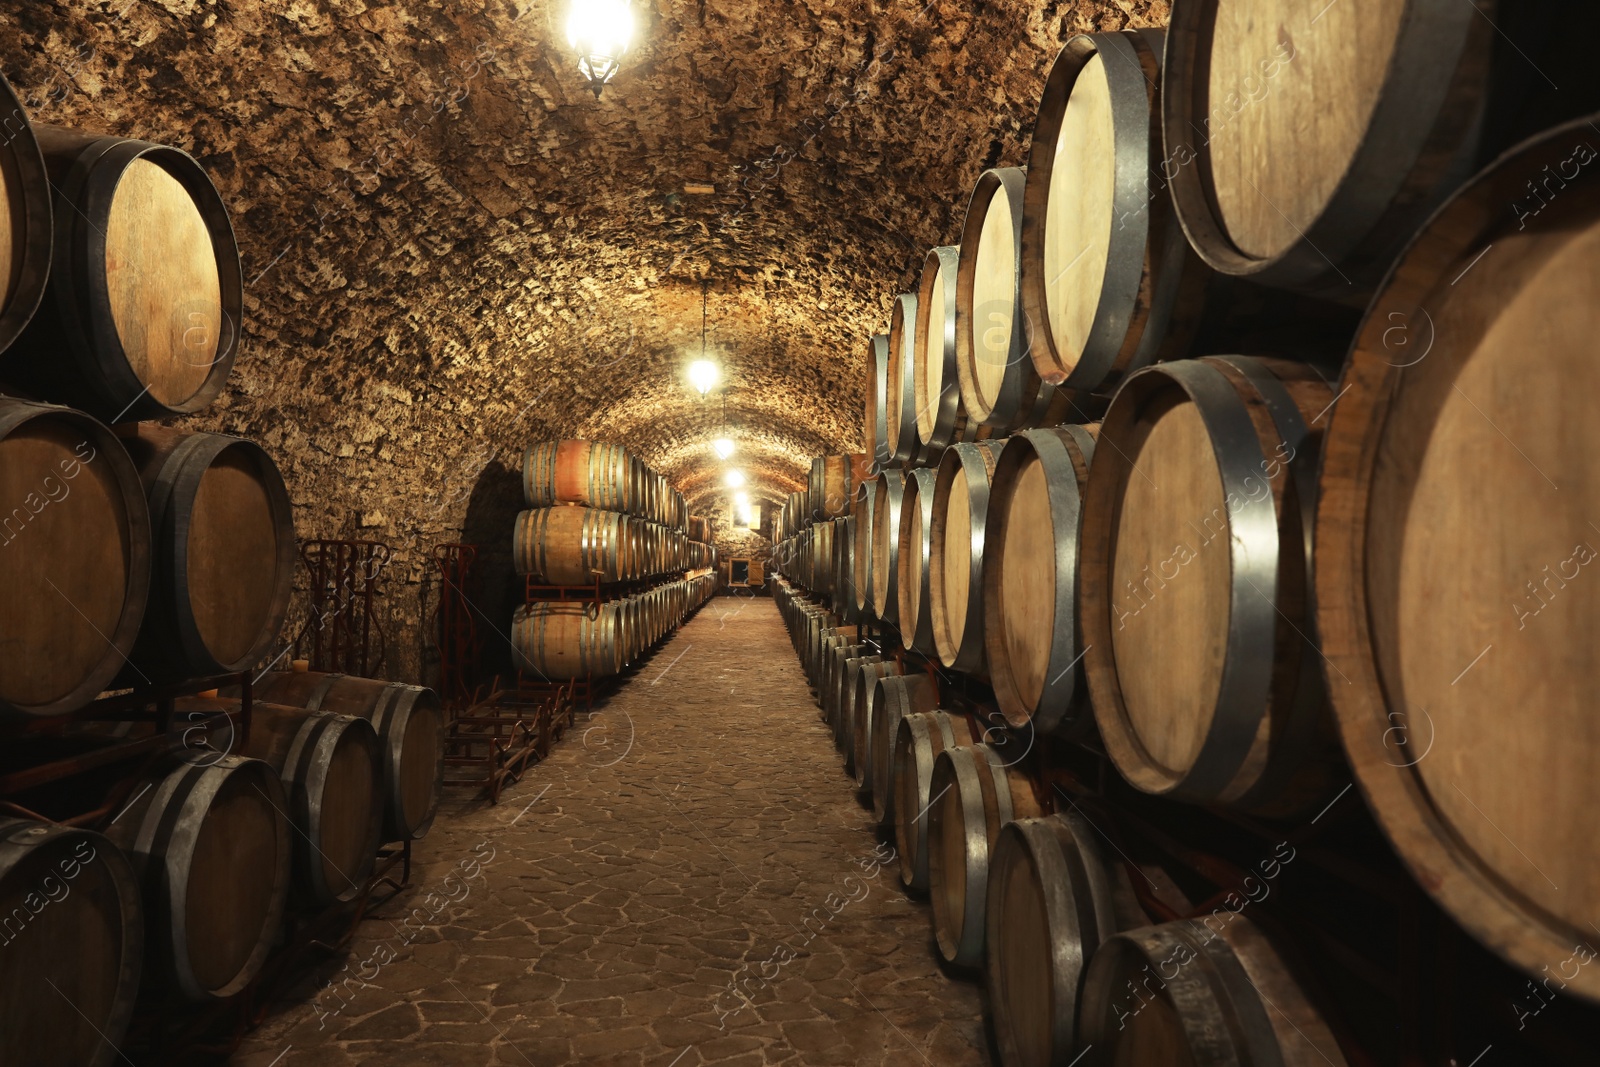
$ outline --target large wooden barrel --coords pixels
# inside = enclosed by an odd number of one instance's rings
[[[1168,177],[1181,224],[1198,253],[1217,270],[1276,286],[1360,299],[1381,274],[1401,245],[1452,187],[1468,175],[1476,142],[1495,26],[1482,11],[1448,0],[1362,0],[1326,8],[1293,0],[1263,0],[1234,4],[1211,0],[1182,0],[1174,4],[1168,34],[1162,108]]]
[[[279,935],[291,881],[291,836],[287,798],[278,774],[264,761],[231,755],[200,763],[182,763],[149,779],[107,829],[107,837],[129,856],[141,881],[146,923],[146,982],[193,1001],[221,1000],[240,991],[258,974]]]
[[[6,354],[5,376],[40,398],[71,404],[110,422],[201,411],[219,394],[231,371],[240,335],[243,282],[235,236],[221,197],[202,167],[183,150],[120,137],[89,135],[41,124],[34,129],[55,191],[55,233],[48,286],[36,315]]]
[[[1083,976],[1098,946],[1119,931],[1144,926],[1149,921],[1140,908],[1124,867],[1090,823],[1075,811],[1050,816],[1020,819],[1003,826],[991,858],[987,905],[985,976],[996,1042],[1006,1067],[1049,1067],[1070,1062],[1079,1051],[1076,1028]]]
[[[921,672],[883,678],[878,681],[868,724],[869,736],[867,763],[869,768],[865,787],[871,791],[874,815],[880,828],[892,831],[894,827],[897,795],[895,747],[901,723],[907,716],[934,711],[939,701],[939,687],[931,675]]]
[[[1044,382],[1086,390],[1108,390],[1123,376],[1154,361],[1181,355],[1195,330],[1208,271],[1198,263],[1174,217],[1165,186],[1159,112],[1159,84],[1164,32],[1154,29],[1076,36],[1058,54],[1043,91],[1032,137],[1023,203],[1021,285],[1033,343],[1029,353]]]
[[[118,431],[146,489],[152,530],[153,560],[150,605],[123,681],[171,681],[248,669],[259,663],[275,643],[287,613],[295,563],[293,507],[274,460],[254,442],[228,435],[184,432],[147,423]]]
[[[813,457],[807,491],[811,507],[810,518],[816,521],[830,520],[848,514],[853,500],[853,490],[857,477],[864,469],[864,456],[845,454]]]
[[[914,294],[899,294],[892,303],[888,340],[888,358],[885,393],[885,441],[891,463],[904,464],[916,460],[923,446],[917,435],[915,383],[915,358],[917,298]]]
[[[1097,427],[1066,426],[1020,432],[1006,442],[996,463],[991,486],[983,579],[984,641],[990,679],[1000,711],[1010,726],[1071,735],[1092,721],[1081,664],[1082,649],[1077,616],[1083,501]]]
[[[525,451],[523,461],[523,487],[525,503],[532,508],[551,507],[558,504],[579,504],[610,511],[629,510],[637,514],[644,510],[640,486],[649,482],[647,477],[635,476],[627,452],[620,445],[584,440],[564,440],[533,445]]]
[[[853,595],[858,612],[869,616],[874,614],[872,597],[873,585],[873,541],[877,487],[883,475],[879,474],[864,480],[857,486],[852,511],[853,524],[852,573]]]
[[[832,520],[816,523],[810,530],[810,555],[811,587],[813,591],[831,600],[834,590],[833,579],[836,568],[836,556],[838,549],[835,527]]]
[[[826,624],[808,636],[808,640],[801,657],[811,688],[820,694],[823,686],[823,666],[826,655],[835,647],[854,640],[858,634],[855,626],[841,626],[836,615],[828,613]]]
[[[887,403],[889,352],[889,340],[887,334],[875,334],[870,337],[866,357],[865,392],[864,447],[871,458],[873,472],[883,471],[892,462],[887,437],[888,412]]]
[[[1117,1067],[1127,1064],[1182,1064],[1201,1067],[1271,1064],[1286,1067],[1345,1067],[1347,1062],[1329,1026],[1305,992],[1295,970],[1253,922],[1230,914],[1230,922],[1187,920],[1131,930],[1105,939],[1094,953],[1085,975],[1079,1011],[1079,1039],[1087,1048],[1084,1063],[1093,1067]]]
[[[955,965],[978,968],[984,958],[987,889],[991,853],[1002,827],[1011,820],[1038,816],[1041,810],[1030,781],[1009,760],[1022,750],[1020,745],[980,745],[947,748],[936,757],[930,787],[927,857],[935,939],[942,958]]]
[[[929,585],[935,487],[937,472],[927,467],[909,471],[902,499],[897,560],[898,623],[903,648],[931,656],[937,651],[933,638]]]
[[[872,511],[871,550],[873,555],[871,567],[873,611],[879,619],[892,625],[898,624],[898,555],[901,512],[907,475],[903,471],[891,470],[883,473],[873,484],[875,497]]]
[[[882,750],[875,749],[885,730],[885,717],[904,714],[912,701],[927,705],[916,710],[931,710],[938,701],[938,685],[927,693],[934,680],[923,674],[903,675],[897,667],[874,678],[862,673],[861,688],[856,696],[856,714],[850,751],[854,753],[853,771],[857,787],[870,795],[876,794],[884,760]],[[888,742],[894,742],[893,725],[888,730]]]
[[[930,545],[929,598],[934,644],[941,661],[946,667],[977,674],[984,666],[983,613],[983,587],[990,480],[1003,441],[952,445],[941,460],[935,485]]]
[[[973,422],[1001,431],[1033,421],[1036,407],[1048,401],[1053,389],[1041,382],[1032,363],[1026,317],[1020,301],[1020,277],[1024,174],[1018,167],[983,171],[970,198],[961,238],[957,285],[957,371],[962,404]]]
[[[627,515],[590,508],[565,506],[524,510],[518,514],[513,533],[513,562],[518,575],[532,575],[551,585],[590,585],[596,581],[611,582],[640,576],[655,571],[650,525],[641,521],[629,522]]]
[[[52,192],[39,144],[24,110],[9,84],[0,76],[0,178],[0,353],[4,353],[33,317],[44,294],[49,276],[53,240]]]
[[[52,1064],[104,1067],[122,1061],[118,1048],[130,1020],[142,970],[144,923],[138,883],[126,857],[104,837],[88,831],[0,817],[0,985],[0,1030],[6,1035],[0,1063],[12,1067]]]
[[[834,565],[832,604],[846,624],[856,624],[861,616],[856,604],[854,584],[855,534],[855,517],[848,515],[834,520],[835,526],[834,538],[836,545]]]
[[[420,839],[429,831],[442,793],[445,715],[433,689],[338,674],[310,672],[272,672],[256,682],[254,696],[271,703],[358,717],[369,720],[378,734],[381,757],[385,841]]]
[[[600,610],[611,613],[614,617],[613,624],[616,630],[619,667],[625,668],[633,664],[643,647],[641,625],[641,602],[630,597],[602,604]]]
[[[0,505],[10,510],[0,514],[0,584],[10,605],[27,607],[0,612],[0,710],[23,715],[53,715],[80,707],[106,688],[131,654],[146,608],[150,579],[150,527],[147,504],[137,471],[117,437],[91,417],[71,410],[0,397]]]
[[[871,645],[863,645],[859,651],[845,658],[837,681],[836,710],[830,721],[833,727],[835,743],[842,750],[853,745],[853,735],[848,733],[853,730],[855,700],[858,689],[858,677],[864,664],[881,662],[883,657]],[[846,739],[847,735],[852,737],[847,745]]]
[[[915,355],[913,392],[918,437],[930,452],[936,453],[974,432],[961,401],[956,342],[959,247],[941,246],[931,249],[924,260],[917,297],[917,316],[914,334]]]
[[[1600,255],[1600,218],[1594,129],[1583,122],[1550,132],[1482,173],[1432,220],[1383,284],[1350,355],[1323,449],[1315,554],[1317,620],[1332,701],[1351,766],[1378,821],[1421,885],[1476,938],[1531,974],[1572,955],[1572,939],[1600,914],[1600,856],[1590,839],[1600,786],[1594,773],[1600,736],[1591,701],[1600,681],[1592,640],[1600,610],[1588,566],[1600,548],[1595,522],[1597,427],[1589,413],[1598,309],[1588,295]],[[1600,968],[1581,968],[1565,991],[1600,1002]],[[1554,173],[1567,185],[1542,201],[1533,193]]]
[[[838,518],[846,516],[850,513],[856,485],[868,475],[868,457],[861,453],[847,454],[821,457],[823,464],[817,480],[818,484],[812,489],[814,505],[820,507],[821,513],[816,518]]]
[[[851,639],[836,645],[828,652],[828,661],[823,672],[823,681],[819,694],[822,718],[837,736],[839,718],[842,712],[843,702],[844,675],[848,667],[848,661],[871,653],[868,646],[858,640]]]
[[[318,905],[351,900],[362,893],[374,865],[383,825],[382,763],[377,732],[367,719],[325,711],[314,711],[257,702],[252,705],[251,732],[243,754],[264,760],[278,772],[289,801],[287,812],[296,830],[293,869],[297,895],[305,904]]]
[[[1209,357],[1148,368],[1127,379],[1102,423],[1085,499],[1080,578],[1083,655],[1097,724],[1109,755],[1127,780],[1144,791],[1265,811],[1311,805],[1331,781],[1316,760],[1330,731],[1309,598],[1309,540],[1321,430],[1315,425],[1335,396],[1313,368],[1280,361]]]
[[[886,676],[896,676],[902,673],[900,665],[893,661],[875,657],[866,657],[858,666],[853,681],[853,696],[846,706],[847,718],[841,729],[846,771],[856,782],[858,786],[863,786],[870,767],[870,714],[878,680]]]
[[[619,668],[614,621],[609,613],[590,615],[589,604],[551,601],[517,607],[513,618],[511,638],[519,668],[548,680],[601,677],[616,673]]]
[[[893,816],[901,882],[909,889],[924,893],[929,887],[928,864],[928,809],[933,798],[930,790],[933,768],[939,754],[949,748],[970,746],[974,741],[967,716],[936,710],[904,716],[899,726],[893,748],[895,795]]]

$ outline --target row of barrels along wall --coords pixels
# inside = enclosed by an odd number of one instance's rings
[[[793,530],[777,552],[787,600],[806,594],[806,644],[845,738],[881,656],[862,655],[852,622],[888,623],[888,639],[990,683],[1008,723],[1074,737],[1095,729],[1119,771],[1145,792],[1269,813],[1308,810],[1347,759],[1375,816],[1423,886],[1482,943],[1531,973],[1571,952],[1570,933],[1594,907],[1594,854],[1572,838],[1583,794],[1546,782],[1569,781],[1595,749],[1581,711],[1593,674],[1576,646],[1593,611],[1567,591],[1594,553],[1581,512],[1586,450],[1569,437],[1591,368],[1583,340],[1595,332],[1581,288],[1590,275],[1595,146],[1584,121],[1546,131],[1461,185],[1473,164],[1560,114],[1519,103],[1482,75],[1499,44],[1481,16],[1430,3],[1394,4],[1369,55],[1355,45],[1359,13],[1332,9],[1316,24],[1341,58],[1260,36],[1288,14],[1267,3],[1250,20],[1194,0],[1174,5],[1171,30],[1095,35],[1069,41],[1048,78],[1026,173],[986,172],[975,190],[960,244],[929,252],[918,291],[895,300],[889,330],[869,344],[866,428],[877,476],[860,486],[849,518]],[[1297,58],[1349,91],[1331,106],[1355,112],[1341,135],[1304,144],[1295,131],[1308,97],[1292,88],[1249,124],[1206,113],[1207,92],[1251,76],[1296,87]],[[1073,1005],[1063,1002],[1027,1052],[1011,1044],[1010,1003],[1051,963],[1037,949],[1031,974],[990,975],[996,1024],[1008,1062],[1048,1062],[1072,1049]],[[1400,58],[1438,52],[1423,93],[1399,84]],[[1078,1012],[1080,1037],[1105,1044],[1106,996]],[[1459,707],[1463,729],[1446,739],[1414,708]],[[1293,213],[1276,219],[1243,191],[1266,181]],[[1396,137],[1431,125],[1431,150],[1391,151]],[[1335,308],[1299,298],[1330,296],[1364,310],[1354,330]],[[1503,714],[1538,692],[1538,719]],[[1600,984],[1580,975],[1567,990],[1595,1000]],[[1447,766],[1473,792],[1462,801],[1440,775]],[[1559,617],[1536,641],[1524,633],[1546,612]],[[1468,522],[1465,497],[1497,503]],[[1529,772],[1506,775],[1507,751]],[[1333,337],[1343,368],[1324,361]],[[1408,12],[1444,21],[1426,30]]]
[[[288,606],[295,542],[291,502],[272,458],[250,440],[135,421],[193,414],[209,406],[229,379],[241,329],[242,285],[238,253],[225,205],[198,162],[178,148],[30,124],[9,86],[0,80],[5,136],[0,167],[0,449],[0,576],[14,607],[0,618],[0,712],[13,724],[81,709],[107,688],[184,682],[257,667],[277,641]],[[99,794],[114,803],[92,823],[49,790],[19,798],[62,823],[6,819],[0,849],[0,997],[9,1052],[18,1062],[111,1064],[140,993],[204,1003],[234,995],[253,981],[277,943],[288,912],[351,899],[365,882],[381,842],[419,838],[431,824],[443,775],[442,712],[430,691],[365,679],[274,672],[257,681],[249,742],[211,724],[213,751],[166,757],[130,778],[114,765],[70,781],[75,793]],[[185,722],[238,708],[236,699],[179,698]]]
[[[1098,1064],[1273,1062],[1301,1064],[1346,1062],[1292,948],[1250,920],[1153,922],[1130,885],[1128,871],[1082,815],[1051,810],[992,729],[969,715],[937,707],[937,684],[926,673],[906,668],[787,579],[778,578],[774,591],[827,722],[876,821],[896,842],[900,879],[909,894],[929,897],[935,950],[951,969],[983,974],[997,1043],[1007,1064],[1066,1064],[1081,1052]],[[1158,962],[1165,981],[1145,982]],[[1220,1044],[1203,1040],[1206,1034],[1225,1036]]]
[[[512,539],[516,573],[552,586],[602,585],[673,578],[646,590],[618,596],[598,604],[569,601],[530,601],[515,611],[510,635],[520,669],[552,681],[617,675],[668,634],[715,591],[716,549],[704,540],[710,533],[705,518],[688,514],[686,500],[659,475],[618,445],[599,441],[567,440],[532,445],[523,455],[524,499],[531,507],[518,515]]]

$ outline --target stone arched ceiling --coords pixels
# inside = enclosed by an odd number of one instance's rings
[[[810,454],[859,449],[861,339],[884,324],[888,302],[930,246],[954,236],[966,191],[983,165],[1020,162],[1036,93],[1057,44],[1071,33],[1162,20],[1160,2],[859,2],[855,0],[636,0],[638,43],[599,103],[580,83],[561,31],[565,0],[8,0],[0,13],[0,65],[38,119],[186,146],[210,168],[234,213],[249,285],[245,348],[218,422],[277,440],[290,462],[352,446],[375,465],[414,463],[422,469],[559,432],[617,438],[678,482],[699,486],[718,463],[704,443],[721,422],[686,386],[680,369],[699,348],[701,280],[709,282],[713,349],[721,355],[754,489],[778,497],[796,483]]]
[[[619,440],[710,509],[727,503],[709,441],[732,427],[754,499],[778,500],[804,482],[810,455],[860,450],[861,354],[930,246],[955,238],[969,188],[985,166],[1021,164],[1038,92],[1059,43],[1074,33],[1164,22],[1162,0],[634,0],[639,42],[599,102],[581,84],[561,30],[568,0],[0,0],[0,67],[37,120],[184,146],[209,169],[233,213],[247,284],[242,350],[228,392],[192,425],[252,435],[279,459],[296,501],[300,536],[370,536],[391,542],[417,579],[429,544],[460,538],[474,494],[493,471],[515,468],[526,443],[565,434]],[[708,293],[711,349],[723,365],[728,414],[687,387],[683,368],[700,351],[702,286]]]

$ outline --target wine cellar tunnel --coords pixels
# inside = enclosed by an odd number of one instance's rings
[[[1600,6],[1569,0],[383,0],[0,0],[0,1065],[977,1064],[1148,1067],[1477,1067],[1600,1064],[1600,718],[1596,717],[1600,471],[1593,408],[1600,329]]]

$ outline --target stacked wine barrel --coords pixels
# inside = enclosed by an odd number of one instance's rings
[[[814,509],[817,480],[784,511],[777,600],[853,784],[896,840],[905,887],[932,900],[933,943],[948,965],[983,971],[1000,1058],[1009,1064],[1366,1062],[1305,971],[1302,938],[1271,922],[1215,924],[1155,910],[1059,781],[1057,761],[1080,740],[1122,778],[1119,788],[1255,819],[1315,821],[1356,782],[1375,822],[1426,893],[1487,948],[1537,980],[1572,952],[1600,907],[1600,862],[1584,831],[1600,743],[1585,709],[1600,669],[1581,647],[1596,613],[1581,576],[1600,534],[1587,513],[1591,300],[1600,182],[1592,114],[1552,123],[1584,97],[1518,96],[1483,73],[1507,47],[1510,14],[1423,0],[1377,6],[1174,0],[1171,27],[1077,36],[1063,47],[1043,87],[1025,170],[997,167],[978,176],[958,232],[926,254],[914,291],[895,296],[882,331],[866,339],[864,469],[846,513]],[[1561,973],[1564,993],[1600,1002],[1600,972]],[[1546,131],[1499,156],[1517,127]]]
[[[82,706],[111,684],[169,683],[239,671],[257,664],[276,641],[288,607],[295,547],[292,505],[272,457],[250,440],[136,421],[201,413],[228,380],[238,343],[243,299],[239,255],[225,206],[202,167],[180,148],[27,123],[11,89],[0,80],[0,106],[11,115],[1,153],[8,211],[0,213],[0,335],[0,580],[28,610],[0,619],[0,714],[50,717]]]
[[[617,444],[571,439],[536,444],[525,450],[523,466],[524,511],[518,514],[512,536],[515,571],[528,582],[528,598],[513,616],[511,634],[519,669],[549,681],[617,675],[668,634],[715,591],[716,549],[689,534],[709,535],[706,519],[689,516],[685,499],[662,477]],[[534,596],[536,586],[544,592],[603,588],[602,603]]]
[[[271,660],[288,608],[296,546],[292,506],[275,462],[259,445],[240,437],[194,430],[180,420],[205,411],[228,381],[240,338],[243,287],[238,250],[223,200],[196,159],[177,147],[28,123],[11,88],[0,80],[6,135],[0,149],[0,407],[0,582],[15,610],[0,611],[0,716],[6,727],[55,732],[109,688],[193,694]],[[340,703],[319,688],[305,701],[294,690],[317,675],[267,675],[257,689],[249,737],[236,736],[239,693],[214,699],[178,696],[171,755],[99,762],[26,803],[48,816],[104,828],[102,833],[32,820],[0,819],[0,1025],[8,1063],[113,1064],[138,995],[157,1001],[216,1002],[250,986],[281,941],[289,912],[348,902],[363,890],[381,842],[421,837],[437,803],[443,754],[438,704],[425,689],[403,699]],[[33,757],[19,740],[12,763]]]

